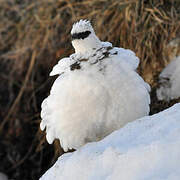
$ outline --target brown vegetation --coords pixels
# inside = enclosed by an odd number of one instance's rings
[[[18,179],[37,179],[48,167],[52,165],[58,155],[64,153],[58,147],[58,141],[52,146],[46,144],[44,135],[39,131],[40,113],[40,106],[43,99],[48,95],[53,79],[48,77],[49,73],[53,66],[59,59],[72,53],[72,49],[69,35],[73,22],[85,18],[91,20],[97,34],[101,40],[112,42],[114,46],[119,46],[133,50],[141,60],[139,72],[153,87],[152,96],[151,114],[159,111],[172,105],[174,102],[166,103],[157,101],[154,91],[156,87],[157,76],[162,69],[169,61],[174,51],[168,48],[169,42],[180,35],[180,2],[177,0],[143,0],[145,1],[137,0],[83,0],[72,0],[68,1],[62,0],[43,0],[39,1],[33,0],[30,1],[26,0],[0,0],[0,72],[0,78],[1,82],[0,87],[0,155],[1,163],[0,170],[8,174],[11,178]],[[180,52],[176,51],[174,55]]]

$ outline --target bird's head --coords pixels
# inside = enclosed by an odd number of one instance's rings
[[[101,42],[96,35],[93,28],[92,29],[91,23],[87,20],[81,20],[73,24],[72,31],[71,29],[72,44],[74,48],[76,53],[84,53],[91,52],[91,51],[96,49],[100,47],[101,46]]]

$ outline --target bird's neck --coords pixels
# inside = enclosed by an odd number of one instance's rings
[[[85,54],[94,52],[95,50],[100,48],[102,45],[100,40],[95,36],[95,37],[88,38],[84,39],[76,40],[72,41],[72,44],[75,50],[75,53],[78,53]]]

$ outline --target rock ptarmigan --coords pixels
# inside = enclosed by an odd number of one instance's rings
[[[72,44],[76,52],[69,57],[61,59],[49,75],[59,75],[52,87],[49,96],[43,101],[41,115],[42,120],[40,126],[41,130],[46,129],[46,137],[48,142],[52,143],[55,138],[59,139],[62,147],[66,152],[69,149],[77,149],[88,142],[97,141],[123,126],[129,122],[141,117],[148,115],[149,111],[150,98],[149,94],[150,86],[137,74],[136,69],[139,63],[139,60],[131,50],[127,50],[122,48],[112,47],[112,44],[108,42],[101,42],[95,33],[89,21],[87,20],[81,20],[74,24],[71,31],[72,40]]]
[[[156,92],[157,96],[158,99],[161,100],[169,101],[173,99],[176,99],[180,97],[180,56],[179,56],[175,58],[163,69],[164,70],[160,73],[159,78],[159,87]]]

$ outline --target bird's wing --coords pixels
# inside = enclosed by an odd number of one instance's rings
[[[85,61],[89,60],[89,63],[94,64],[100,60],[100,61],[103,59],[112,55],[113,56],[115,55],[119,60],[127,64],[134,70],[136,70],[139,64],[139,59],[135,54],[134,52],[128,49],[120,48],[115,47],[113,48],[111,43],[107,42],[102,42],[102,47],[96,51],[91,55],[87,54],[88,55],[83,56],[80,54],[74,54],[67,58],[64,58],[59,61],[57,65],[56,64],[50,74],[50,76],[52,76],[64,73],[65,72],[69,72],[70,70],[79,69],[79,65]]]
[[[114,47],[111,51],[111,53],[117,52],[117,53],[119,60],[123,61],[127,63],[131,66],[133,70],[136,70],[139,64],[139,59],[135,54],[134,52],[128,49]]]
[[[57,64],[52,68],[54,69],[50,72],[50,76],[58,75],[68,71],[71,70],[69,68],[74,62],[72,58],[68,57],[67,57],[65,58],[64,58],[60,60],[59,60],[58,64]]]

